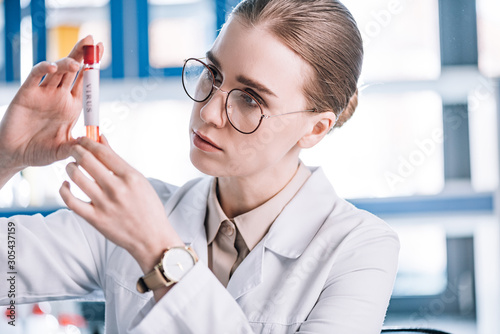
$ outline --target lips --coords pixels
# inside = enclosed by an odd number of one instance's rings
[[[210,151],[217,150],[222,151],[222,149],[209,138],[208,137],[203,135],[196,131],[194,131],[194,137],[195,135],[194,142],[195,146],[196,146],[201,149],[206,151]]]

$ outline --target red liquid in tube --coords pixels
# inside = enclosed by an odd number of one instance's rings
[[[86,136],[94,141],[99,142],[100,138],[99,129],[99,89],[100,71],[99,46],[89,45],[83,47],[84,54],[83,81],[83,102],[84,122],[86,129]]]

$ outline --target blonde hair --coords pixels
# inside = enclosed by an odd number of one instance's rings
[[[340,2],[336,0],[244,0],[235,7],[232,14],[251,26],[262,25],[311,66],[314,74],[304,85],[304,94],[313,107],[320,111],[333,111],[338,119],[335,127],[340,127],[353,115],[358,103],[357,82],[361,71],[363,55],[363,47],[361,35],[354,19],[346,7]]]

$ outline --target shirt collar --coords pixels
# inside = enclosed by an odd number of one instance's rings
[[[217,198],[217,178],[214,178],[212,183],[208,197],[207,216],[206,224],[207,236],[207,244],[211,244],[215,238],[222,222],[228,219],[223,211]]]
[[[232,219],[237,227],[250,251],[259,243],[266,234],[273,223],[285,207],[291,200],[311,175],[311,172],[301,161],[295,175],[282,190],[262,205],[246,213],[240,215]],[[217,184],[217,179],[213,179],[211,188],[208,199],[207,241],[209,245],[215,238],[222,222],[229,219],[223,211],[216,196]]]

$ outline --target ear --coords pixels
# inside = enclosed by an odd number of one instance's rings
[[[323,139],[323,138],[330,130],[334,126],[336,118],[335,114],[332,112],[322,112],[311,117],[312,125],[311,130],[298,140],[298,146],[302,148],[310,148],[314,146]]]

